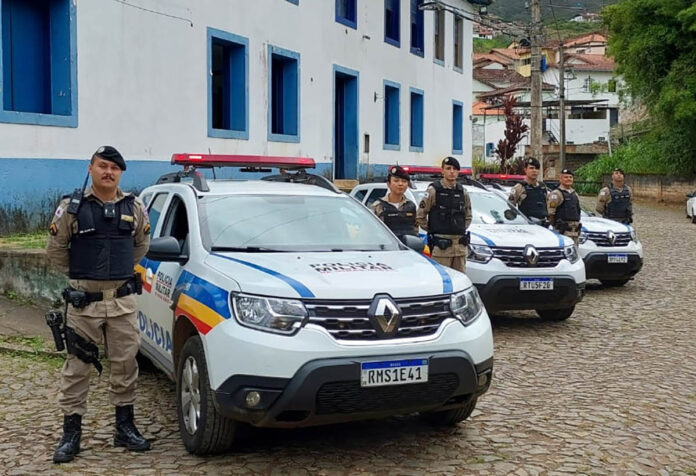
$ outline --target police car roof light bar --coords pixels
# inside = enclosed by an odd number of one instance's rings
[[[175,165],[192,166],[200,168],[209,167],[236,167],[253,169],[258,168],[264,168],[298,169],[315,168],[316,164],[313,158],[270,156],[240,155],[206,154],[189,154],[181,153],[172,155],[171,163]]]
[[[525,180],[525,175],[509,174],[499,174],[487,173],[483,173],[479,175],[479,179],[494,180],[515,180],[520,181]]]
[[[402,169],[411,175],[420,174],[425,174],[442,175],[442,169],[438,167],[428,166],[403,166]],[[459,170],[459,175],[472,175],[472,169],[468,167],[465,167]]]

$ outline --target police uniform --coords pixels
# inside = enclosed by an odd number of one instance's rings
[[[555,229],[562,234],[573,239],[576,245],[579,243],[581,211],[579,196],[573,188],[567,188],[560,186],[548,194],[547,203],[549,217]],[[561,173],[572,173],[566,169]]]
[[[633,198],[633,194],[631,189],[628,185],[624,185],[621,189],[616,188],[611,184],[607,187],[605,187],[600,190],[596,207],[596,211],[598,215],[627,224],[632,223],[633,212],[632,208]]]
[[[541,182],[533,184],[526,180],[524,182],[514,185],[511,190],[508,199],[511,203],[519,208],[525,215],[543,220],[547,218],[548,214],[547,207],[547,197],[548,191],[545,185]],[[530,158],[525,161],[525,168],[528,166],[540,167],[539,161],[534,158]]]
[[[411,201],[402,196],[401,201],[397,203],[389,202],[390,191],[385,196],[375,201],[370,207],[373,212],[379,218],[391,229],[393,233],[399,237],[406,235],[418,236],[418,229],[416,225],[416,205]],[[387,178],[388,184],[392,177],[396,177],[410,182],[410,177],[404,169],[398,166],[392,166],[389,170],[389,174]]]
[[[416,223],[432,236],[431,246],[432,258],[439,263],[464,273],[466,266],[466,257],[468,250],[468,244],[466,240],[466,232],[471,222],[472,215],[470,198],[468,193],[461,184],[457,183],[452,187],[448,187],[442,179],[429,185],[418,207]],[[447,161],[452,161],[459,165],[456,159],[448,158],[442,163],[447,166]]]
[[[139,347],[139,332],[133,283],[135,266],[148,251],[150,225],[144,205],[134,196],[117,189],[115,200],[106,206],[95,194],[91,186],[84,191],[77,214],[69,213],[70,197],[61,201],[50,224],[47,256],[53,265],[69,276],[70,289],[84,292],[91,302],[82,307],[67,306],[67,324],[85,345],[104,344],[106,356],[110,363],[110,402],[116,406],[116,444],[138,451],[149,449],[149,443],[137,431],[133,423],[133,408],[138,372],[136,357]],[[65,416],[64,435],[54,457],[54,462],[70,461],[79,450],[79,441],[81,434],[81,416],[85,413],[92,364],[81,359],[72,352],[68,342],[68,356],[63,366],[59,405]],[[125,171],[125,162],[115,149],[102,147],[94,154],[99,158],[117,163]],[[66,448],[63,441],[68,433],[73,437]]]

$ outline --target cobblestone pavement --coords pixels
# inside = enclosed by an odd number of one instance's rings
[[[153,451],[135,455],[111,446],[113,414],[106,397],[106,378],[95,378],[85,422],[82,453],[73,463],[56,468],[49,460],[60,433],[61,416],[56,413],[58,371],[55,361],[0,353],[0,472],[11,474],[45,473],[112,474],[354,474],[358,473],[547,474],[576,473],[599,474],[696,474],[696,321],[693,314],[696,307],[696,227],[687,221],[681,209],[639,205],[637,227],[646,250],[645,267],[635,280],[622,288],[606,289],[594,284],[572,318],[562,323],[544,323],[525,312],[494,318],[496,373],[492,387],[468,422],[449,429],[435,429],[410,416],[378,421],[287,431],[254,431],[231,454],[200,459],[186,453],[179,439],[172,384],[156,370],[143,370],[135,419],[147,436],[155,438]]]

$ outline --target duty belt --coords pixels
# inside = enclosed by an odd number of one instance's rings
[[[81,308],[86,306],[91,303],[111,299],[124,297],[134,293],[138,294],[142,294],[142,282],[140,274],[136,273],[133,278],[129,279],[119,287],[96,292],[90,292],[78,290],[71,287],[66,288],[63,292],[63,298],[76,308]]]

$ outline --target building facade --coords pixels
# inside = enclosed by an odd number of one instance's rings
[[[174,170],[168,161],[174,152],[313,157],[318,162],[318,172],[333,178],[358,179],[394,163],[433,165],[449,154],[458,157],[463,164],[471,163],[472,23],[451,11],[418,9],[421,0],[199,0],[194,3],[184,0],[35,0],[0,0],[0,66],[0,184],[3,202],[25,207],[40,206],[48,193],[66,193],[81,184],[89,157],[98,146],[109,143],[119,149],[129,163],[122,185],[131,190],[149,185],[161,174]],[[448,1],[462,13],[474,11],[468,0]]]

